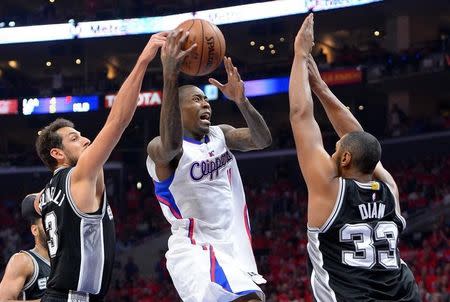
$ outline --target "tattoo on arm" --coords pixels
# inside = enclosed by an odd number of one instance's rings
[[[248,99],[244,99],[246,100],[237,103],[240,110],[248,126],[247,131],[243,131],[245,129],[236,129],[235,131],[239,130],[236,134],[232,136],[235,141],[231,143],[237,143],[239,147],[245,148],[262,149],[267,147],[271,145],[272,139],[271,134],[269,129],[261,114],[252,106]]]

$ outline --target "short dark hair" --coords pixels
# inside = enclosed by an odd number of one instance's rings
[[[60,135],[56,131],[62,128],[67,127],[74,127],[74,124],[70,121],[62,118],[58,118],[38,132],[38,136],[35,144],[38,155],[43,162],[49,169],[53,171],[56,169],[57,163],[56,159],[50,155],[50,150],[53,148],[62,148],[62,139]]]
[[[28,195],[22,200],[21,206],[21,210],[22,218],[23,218],[31,225],[35,224],[36,226],[39,222],[40,217],[41,218],[40,214],[36,211],[34,203],[36,198],[37,198],[37,193],[33,193]]]
[[[340,144],[342,151],[348,151],[352,156],[352,164],[362,173],[367,174],[371,174],[374,170],[381,157],[381,146],[378,140],[374,136],[369,133],[361,131],[351,132],[347,134],[341,139]]]

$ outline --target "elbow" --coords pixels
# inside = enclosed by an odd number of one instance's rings
[[[299,108],[294,108],[296,109],[291,109],[289,115],[290,120],[291,124],[296,121],[301,120],[303,118],[305,114],[305,110],[303,110]]]

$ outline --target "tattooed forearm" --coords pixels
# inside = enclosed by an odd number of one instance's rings
[[[254,145],[258,149],[262,149],[267,147],[271,145],[272,139],[271,134],[269,129],[261,114],[254,108],[247,98],[245,100],[237,103],[238,107],[240,110],[247,124],[250,134],[250,138]]]

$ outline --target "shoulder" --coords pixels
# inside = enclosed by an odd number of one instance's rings
[[[15,275],[21,275],[27,277],[32,275],[34,271],[34,264],[32,258],[31,259],[32,256],[25,252],[19,252],[15,254],[10,258],[10,259],[7,266],[7,270],[12,270],[12,273],[13,271]]]

